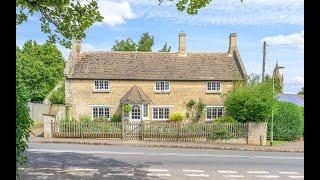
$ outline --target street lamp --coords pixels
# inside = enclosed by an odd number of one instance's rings
[[[273,144],[273,127],[274,111],[274,107],[272,107],[272,117],[271,124],[271,128],[270,137],[271,135],[270,140],[270,146],[274,145]],[[278,69],[282,69],[285,67],[277,66],[276,66],[273,72],[272,79],[272,85],[273,97],[274,99],[274,88],[275,90],[274,86],[275,82],[274,84],[274,79],[275,71]]]

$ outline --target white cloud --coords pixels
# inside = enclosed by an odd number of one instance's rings
[[[265,37],[261,40],[268,42],[266,43],[271,45],[274,44],[296,44],[298,43],[298,45],[295,45],[301,49],[305,48],[304,47],[304,45],[299,43],[304,43],[304,30],[303,30],[300,32],[287,35],[280,35],[269,37]]]
[[[96,49],[94,46],[88,43],[85,43],[81,44],[81,50],[84,51],[92,51]]]
[[[206,7],[199,11],[198,15],[193,16],[189,15],[185,12],[182,13],[178,11],[175,6],[175,2],[167,2],[167,1],[159,6],[156,0],[151,1],[149,0],[128,0],[128,1],[136,11],[137,9],[138,16],[150,19],[154,19],[160,21],[173,21],[179,24],[196,24],[200,25],[207,24],[248,24],[252,25],[269,24],[297,24],[302,25],[304,20],[304,0],[289,0],[291,1],[283,0],[246,0],[241,3],[240,0],[219,0],[213,1]]]
[[[98,1],[99,10],[102,16],[104,17],[103,22],[96,24],[106,24],[110,26],[114,26],[119,24],[123,24],[125,23],[125,19],[133,19],[137,16],[132,12],[132,10],[129,3],[127,1],[123,1],[119,2],[119,1],[101,0],[102,1]]]
[[[285,84],[293,86],[303,86],[304,84],[304,77],[303,75],[300,75],[296,76],[293,78],[288,79]]]

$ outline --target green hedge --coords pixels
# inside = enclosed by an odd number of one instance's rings
[[[267,121],[271,113],[274,100],[272,93],[272,86],[268,83],[260,83],[260,84],[249,86],[251,85],[239,85],[234,88],[227,97],[225,104],[226,110],[228,114],[233,117],[239,122],[249,122],[247,121],[262,122]]]
[[[53,104],[65,104],[65,86],[63,85],[60,87],[55,91],[53,93],[49,98],[50,102]]]
[[[275,104],[274,117],[274,127],[273,131],[274,136],[274,140],[284,140],[288,141],[295,140],[301,136],[302,134],[303,136],[304,128],[304,108],[296,105],[292,103],[284,102],[278,102]],[[270,138],[271,122],[271,117],[269,118],[268,127],[268,134]]]
[[[225,115],[217,118],[213,121],[211,122],[216,123],[237,123],[238,121],[232,117],[227,115]]]

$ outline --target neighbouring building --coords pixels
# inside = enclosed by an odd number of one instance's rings
[[[169,114],[175,112],[187,113],[186,104],[192,99],[197,100],[201,99],[206,104],[205,119],[209,121],[224,114],[224,102],[227,94],[233,87],[235,82],[243,80],[246,76],[246,72],[237,47],[237,37],[236,33],[231,33],[229,37],[229,47],[227,52],[188,52],[186,46],[186,34],[182,32],[179,35],[179,45],[178,52],[128,52],[106,51],[96,51],[90,52],[80,51],[80,42],[76,41],[72,48],[65,70],[65,80],[66,104],[71,115],[77,118],[90,115],[92,119],[99,118],[103,118],[110,119],[114,113],[121,115],[122,119],[129,119],[130,121],[153,120],[168,120]],[[129,113],[123,111],[125,105],[131,105],[132,109]],[[213,39],[211,43],[215,43]]]

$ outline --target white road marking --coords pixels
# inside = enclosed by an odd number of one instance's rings
[[[52,168],[36,168],[39,170],[63,170],[60,168],[54,167]]]
[[[103,177],[112,176],[132,176],[135,174],[131,173],[108,173],[105,175],[103,175]]]
[[[195,177],[209,177],[209,175],[207,174],[186,174],[186,176]]]
[[[158,156],[174,156],[193,157],[208,157],[227,158],[240,158],[259,159],[278,159],[297,160],[304,160],[304,157],[283,157],[277,156],[279,157],[273,156],[252,156],[232,155],[223,155],[203,154],[192,154],[172,153],[154,153],[134,152],[126,152],[106,151],[95,151],[75,150],[62,150],[44,149],[29,149],[26,151],[33,152],[39,152],[58,153],[71,153],[90,154],[106,154],[125,155],[139,155]]]
[[[275,175],[263,175],[259,176],[255,176],[258,178],[278,178],[281,176]]]
[[[267,174],[270,172],[264,171],[247,171],[247,173],[252,174]]]
[[[245,176],[241,175],[224,175],[224,177],[228,177],[239,178],[243,178]]]
[[[69,168],[64,171],[99,171],[97,169],[85,168]]]
[[[218,173],[239,173],[236,171],[228,171],[222,170],[218,170]]]
[[[253,156],[253,158],[264,159],[283,159],[298,160],[302,160],[305,158],[303,157],[281,157],[267,156]]]
[[[159,173],[158,174],[150,173],[145,174],[148,176],[171,176],[171,174],[167,174],[169,173],[165,174]]]
[[[203,173],[205,171],[203,170],[195,170],[183,169],[183,172],[198,172]]]
[[[281,174],[300,174],[297,172],[278,172]]]
[[[157,172],[168,172],[168,170],[166,169],[146,169],[146,171]]]
[[[304,176],[287,176],[290,178],[298,179],[299,178],[304,178]]]
[[[26,174],[31,175],[43,175],[48,176],[55,175],[53,173],[49,173],[37,172],[29,172]]]

